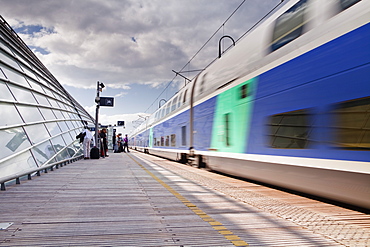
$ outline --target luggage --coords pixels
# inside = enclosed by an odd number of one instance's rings
[[[98,148],[96,147],[92,147],[94,148],[91,148],[90,154],[90,158],[93,159],[99,159],[100,155],[99,153],[100,153]]]

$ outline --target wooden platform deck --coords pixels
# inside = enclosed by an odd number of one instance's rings
[[[233,195],[228,195],[212,187],[223,182],[214,177],[206,179],[207,175],[198,175],[196,169],[166,162],[163,166],[156,165],[153,161],[164,162],[158,158],[154,158],[150,161],[144,161],[141,154],[133,153],[111,154],[108,158],[96,160],[81,160],[57,170],[37,177],[30,181],[22,181],[20,185],[8,186],[6,191],[0,191],[0,241],[0,246],[209,246],[347,246],[334,238],[326,237],[305,227],[244,202]],[[365,231],[358,242],[359,246],[366,244],[368,231]],[[210,179],[214,184],[209,186],[202,184],[201,177],[204,181]],[[189,177],[191,171],[196,180]],[[229,190],[234,187],[229,184]],[[174,169],[179,169],[177,173]]]

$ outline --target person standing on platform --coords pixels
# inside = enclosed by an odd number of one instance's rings
[[[117,146],[118,148],[117,152],[119,153],[123,151],[123,142],[122,135],[120,132],[117,136]]]
[[[126,148],[127,152],[129,152],[128,145],[128,135],[126,134],[124,139],[123,140],[123,151],[124,153]]]
[[[90,152],[91,142],[93,142],[93,146],[95,146],[95,141],[94,137],[87,127],[85,127],[85,130],[81,133],[85,134],[83,141],[84,159],[90,159]]]
[[[102,151],[103,156],[107,157],[109,156],[108,153],[107,135],[107,131],[104,127],[99,134],[100,134],[100,137],[102,142],[102,146],[101,148],[103,152]]]

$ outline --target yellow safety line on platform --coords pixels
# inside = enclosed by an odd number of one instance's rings
[[[219,222],[215,220],[200,209],[195,205],[188,200],[179,193],[172,188],[147,169],[136,160],[128,154],[127,155],[136,163],[153,178],[158,182],[188,207],[192,211],[206,222],[207,222],[216,230],[228,240],[235,246],[248,246],[248,243],[240,239],[237,235],[233,234],[233,232],[228,230],[228,229]]]

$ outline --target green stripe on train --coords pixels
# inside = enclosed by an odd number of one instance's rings
[[[257,78],[253,78],[234,87],[222,93],[217,96],[216,107],[214,118],[212,133],[211,150],[222,152],[228,152],[243,153],[246,148],[250,126],[251,117],[254,97],[257,86]]]

